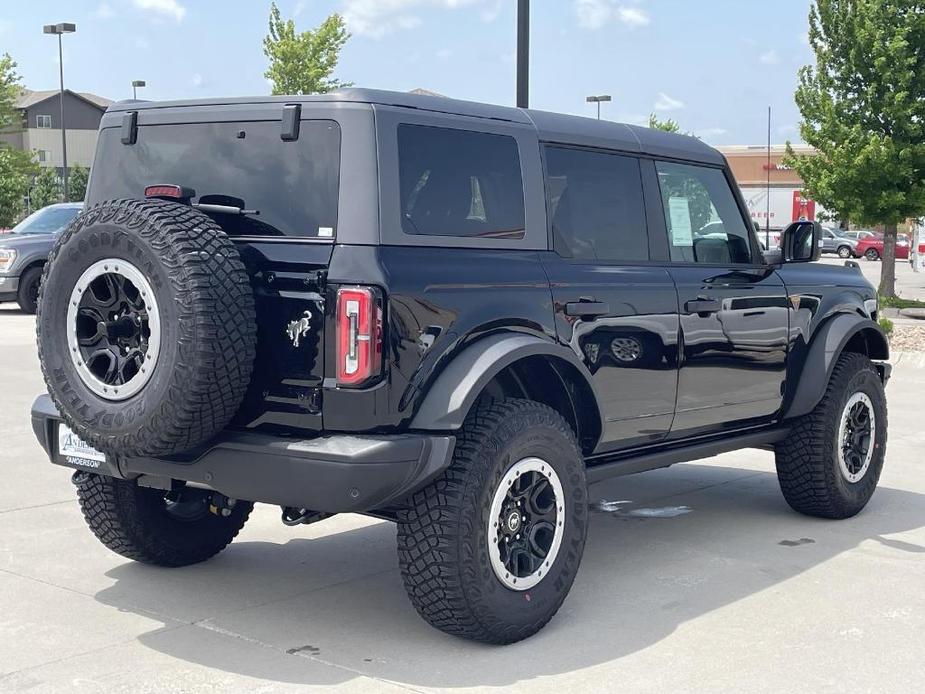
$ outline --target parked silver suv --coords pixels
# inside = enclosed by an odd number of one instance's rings
[[[847,236],[839,230],[827,227],[823,228],[822,253],[836,253],[839,257],[847,259],[847,258],[858,257],[856,250],[858,239]]]

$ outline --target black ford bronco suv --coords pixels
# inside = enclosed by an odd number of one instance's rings
[[[749,447],[773,448],[783,497],[798,512],[830,519],[858,514],[873,493],[884,462],[888,342],[877,324],[876,293],[856,268],[817,265],[821,228],[798,222],[784,232],[781,250],[763,253],[723,155],[696,139],[617,123],[424,96],[351,89],[329,95],[113,105],[103,118],[86,209],[61,236],[44,271],[37,323],[39,352],[49,395],[37,398],[32,411],[35,433],[53,463],[72,468],[82,511],[91,529],[107,547],[133,560],[171,567],[204,561],[232,542],[257,501],[281,506],[285,524],[311,523],[341,512],[357,512],[397,522],[399,566],[411,602],[431,625],[453,634],[493,643],[511,643],[539,631],[557,611],[576,576],[588,528],[588,483]]]

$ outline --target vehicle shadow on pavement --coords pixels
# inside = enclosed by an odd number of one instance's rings
[[[406,599],[396,564],[394,526],[383,523],[312,539],[294,539],[283,545],[242,540],[205,565],[170,571],[126,562],[107,573],[116,584],[96,594],[96,600],[123,610],[163,619],[166,627],[140,636],[140,642],[153,650],[190,663],[271,681],[329,685],[339,671],[346,682],[362,674],[411,686],[434,687],[505,686],[543,676],[572,672],[622,658],[655,644],[689,622],[721,608],[740,611],[735,623],[746,625],[756,620],[800,621],[804,606],[834,601],[840,586],[807,580],[785,587],[790,592],[758,606],[748,598],[789,581],[863,544],[852,560],[874,566],[885,559],[901,560],[925,552],[923,545],[889,536],[925,527],[925,495],[881,487],[863,514],[845,521],[826,521],[797,515],[784,503],[773,472],[688,464],[667,470],[613,480],[591,488],[595,506],[583,563],[570,596],[552,622],[534,638],[508,647],[489,647],[446,636],[421,621]],[[252,645],[250,656],[242,658],[240,649],[216,645],[215,633]],[[302,661],[306,667],[279,668],[280,653]],[[704,633],[705,644],[716,636]]]

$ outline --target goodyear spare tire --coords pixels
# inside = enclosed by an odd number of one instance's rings
[[[252,373],[256,339],[254,297],[244,265],[232,241],[212,219],[188,206],[159,200],[117,200],[100,203],[81,214],[60,237],[46,265],[39,298],[37,332],[40,361],[48,391],[68,426],[89,444],[106,452],[124,456],[161,456],[182,452],[208,440],[227,425],[241,404]]]

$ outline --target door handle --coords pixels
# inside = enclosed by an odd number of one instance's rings
[[[695,313],[700,315],[719,312],[721,309],[721,301],[713,298],[700,298],[687,301],[684,306],[687,313]]]
[[[584,317],[592,317],[605,315],[609,313],[609,308],[606,303],[598,301],[580,301],[576,302],[569,302],[565,304],[565,314],[569,316]]]

